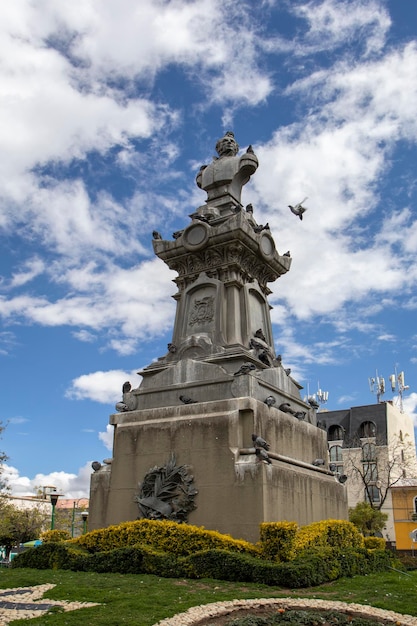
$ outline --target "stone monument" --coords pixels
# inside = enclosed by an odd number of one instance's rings
[[[166,354],[141,371],[142,381],[138,389],[124,384],[122,401],[115,405],[118,412],[109,418],[114,430],[113,457],[101,464],[96,461],[91,479],[89,530],[143,517],[183,521],[252,541],[258,541],[261,521],[294,520],[301,525],[328,518],[347,519],[346,489],[329,470],[326,432],[317,426],[316,409],[303,401],[300,395],[300,386],[275,352],[268,300],[269,284],[289,271],[291,263],[289,253],[279,255],[268,225],[257,224],[252,205],[243,206],[241,200],[242,188],[258,168],[258,160],[251,146],[242,154],[232,132],[228,132],[216,144],[218,156],[198,171],[196,183],[207,195],[206,202],[190,215],[191,221],[168,240],[153,232],[153,246],[156,255],[177,273],[176,314],[172,338]]]

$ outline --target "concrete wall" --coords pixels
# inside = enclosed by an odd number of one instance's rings
[[[327,470],[310,465],[315,458],[327,459],[327,441],[325,432],[250,397],[231,400],[136,411],[112,416],[111,421],[115,425],[114,456],[112,464],[92,475],[90,502],[89,530],[135,519],[140,513],[133,497],[138,494],[138,485],[152,466],[165,466],[173,451],[177,464],[190,466],[198,493],[196,500],[197,508],[189,516],[189,523],[252,541],[259,540],[259,524],[264,521],[293,520],[303,524],[329,518],[347,519],[346,490]],[[257,462],[251,438],[252,433],[261,434],[271,445],[272,465]]]

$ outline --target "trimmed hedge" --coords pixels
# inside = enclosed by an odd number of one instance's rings
[[[52,529],[54,530],[48,530],[41,533],[40,538],[43,543],[58,542],[66,540],[71,539],[71,535],[68,531],[64,530]]]
[[[43,545],[20,554],[12,561],[12,567],[30,567],[40,569],[70,569],[76,571],[86,571],[143,574],[155,574],[162,577],[189,578],[212,578],[237,582],[253,582],[273,586],[284,586],[290,588],[310,587],[342,577],[369,573],[386,569],[392,565],[392,553],[385,550],[368,550],[361,548],[351,551],[342,551],[332,548],[308,549],[291,562],[275,563],[245,554],[216,549],[200,551],[185,557],[179,557],[154,550],[144,545],[130,546],[104,552],[92,554],[75,550],[68,543],[52,543]]]
[[[385,541],[382,537],[367,536],[365,537],[364,538],[364,544],[367,549],[385,549],[386,542]]]
[[[157,550],[177,556],[185,556],[202,550],[215,549],[224,549],[231,552],[241,552],[255,556],[259,555],[259,548],[252,543],[242,540],[235,539],[228,535],[187,524],[180,524],[166,520],[162,521],[143,519],[132,522],[128,522],[89,532],[76,539],[71,540],[71,542],[86,549],[89,553],[103,552],[140,543],[152,547]]]
[[[284,521],[285,522],[260,523],[260,544],[262,557],[269,560],[284,561],[291,561],[295,556],[295,551],[294,546],[295,538],[299,529],[297,523]]]
[[[330,547],[341,549],[364,548],[364,537],[351,522],[343,520],[332,520],[330,519],[317,522],[301,527],[297,533],[294,542],[294,550],[297,555],[306,548],[315,546]]]

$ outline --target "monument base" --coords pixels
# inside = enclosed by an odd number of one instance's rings
[[[253,542],[259,541],[259,523],[287,520],[303,525],[324,519],[348,519],[346,489],[328,469],[327,434],[314,425],[250,397],[240,397],[231,399],[133,411],[112,415],[109,422],[114,425],[114,455],[111,463],[103,466],[91,476],[89,526],[90,530],[137,519],[141,512],[135,499],[149,470],[166,466],[173,455],[178,466],[188,466],[197,494],[194,499],[196,508],[189,513],[187,522]],[[262,436],[270,445],[269,456],[270,464],[258,460],[252,440],[252,433]],[[324,465],[312,465],[315,459],[323,459]]]

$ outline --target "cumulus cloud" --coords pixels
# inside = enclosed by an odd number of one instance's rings
[[[171,326],[175,311],[175,304],[169,300],[173,290],[170,280],[174,274],[159,259],[146,261],[130,269],[124,269],[111,264],[100,267],[91,264],[81,268],[66,270],[65,281],[72,291],[67,295],[56,300],[30,295],[18,295],[7,298],[0,296],[0,315],[11,321],[25,320],[32,321],[45,326],[56,326],[67,324],[84,328],[79,338],[84,341],[93,339],[91,331],[108,330],[111,347],[122,354],[132,354],[136,349],[137,343],[145,337],[149,339],[157,333],[166,332]],[[64,280],[63,274],[59,280]]]
[[[413,418],[414,424],[417,428],[417,392],[412,392],[403,398],[403,404],[404,410],[407,414]]]
[[[90,476],[92,472],[91,466],[91,462],[87,462],[84,466],[80,468],[77,474],[69,473],[58,471],[47,474],[38,473],[32,478],[25,476],[21,476],[19,472],[15,467],[5,464],[3,467],[3,476],[11,488],[11,494],[17,496],[34,495],[39,487],[44,485],[53,486],[67,498],[76,498],[89,497]]]
[[[78,400],[88,399],[97,402],[105,404],[115,403],[120,399],[123,383],[128,380],[132,380],[132,388],[139,385],[138,377],[136,372],[127,373],[120,370],[113,370],[111,371],[100,371],[80,376],[72,381],[70,387],[66,392],[66,397],[71,399]]]
[[[108,450],[111,451],[113,450],[113,446],[114,428],[112,425],[107,425],[106,429],[107,430],[103,432],[99,432],[99,438]]]
[[[308,99],[313,87],[319,95],[310,115],[302,125],[296,124],[278,130],[269,142],[255,147],[263,165],[253,180],[265,217],[279,235],[277,242],[281,252],[291,245],[293,260],[290,281],[283,277],[275,289],[290,304],[293,314],[303,319],[338,310],[348,302],[360,301],[366,295],[407,290],[416,283],[416,268],[411,254],[417,222],[411,212],[406,210],[380,215],[380,230],[369,234],[360,221],[373,212],[379,199],[375,189],[389,164],[389,157],[400,139],[417,139],[415,111],[417,104],[417,48],[411,43],[403,48],[375,61],[356,66],[340,65],[293,85],[291,92]],[[308,196],[308,210],[302,223],[297,222],[286,206],[301,200],[302,196]],[[294,281],[301,290],[291,288]]]
[[[321,2],[310,1],[293,7],[293,12],[308,22],[308,30],[298,48],[298,54],[310,54],[314,51],[331,49],[351,42],[354,36],[356,45],[358,45],[358,30],[365,55],[380,51],[386,40],[387,33],[391,25],[391,20],[388,12],[379,2],[372,0],[352,0],[348,3],[342,3],[337,0],[325,0]]]

